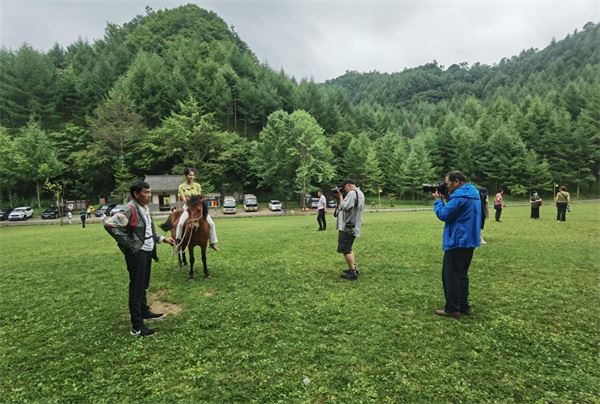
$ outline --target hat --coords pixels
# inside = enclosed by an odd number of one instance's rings
[[[346,186],[348,184],[355,184],[354,180],[350,179],[346,179],[342,181],[339,186],[342,188]]]

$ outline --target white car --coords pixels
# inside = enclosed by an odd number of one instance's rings
[[[281,211],[282,209],[282,203],[278,200],[270,200],[268,205],[270,210],[273,211]]]
[[[312,197],[310,201],[310,207],[311,209],[315,209],[319,207],[318,206],[320,198],[314,197]]]
[[[21,220],[26,220],[32,217],[33,211],[34,210],[30,207],[17,207],[10,213],[8,218],[10,221]]]

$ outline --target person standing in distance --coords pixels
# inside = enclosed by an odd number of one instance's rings
[[[163,242],[174,245],[174,240],[156,234],[155,228],[151,218],[148,205],[151,200],[151,190],[149,184],[143,181],[137,181],[130,188],[130,194],[133,200],[128,203],[123,210],[105,220],[104,225],[105,229],[117,242],[124,255],[127,269],[129,274],[129,308],[132,326],[131,335],[143,337],[153,335],[156,331],[144,325],[144,320],[152,320],[161,318],[164,314],[152,312],[147,302],[146,294],[150,281],[152,259],[158,260],[156,252],[156,243]]]
[[[327,204],[326,198],[323,194],[322,190],[318,191],[319,200],[317,210],[317,220],[319,227],[318,231],[322,231],[326,230],[326,220],[325,216],[326,212],[326,202]]]
[[[497,192],[494,199],[495,219],[496,222],[501,222],[500,217],[501,219],[502,209],[505,206],[503,201],[503,197],[504,191],[502,188],[498,188]]]
[[[361,190],[357,187],[352,179],[347,179],[342,182],[337,189],[343,189],[344,194],[338,191],[338,213],[337,217],[338,243],[337,252],[343,254],[348,268],[342,272],[341,277],[350,280],[357,280],[359,273],[353,249],[353,245],[355,238],[359,236],[362,222],[362,215],[364,210],[365,202],[364,195]]]
[[[563,185],[559,187],[559,192],[556,194],[555,201],[557,209],[557,222],[566,222],[566,214],[569,209],[570,199],[570,195],[567,191],[567,187]]]
[[[481,210],[481,203],[479,191],[471,184],[467,182],[466,176],[460,171],[451,171],[444,177],[448,196],[442,195],[437,191],[432,195],[435,199],[434,208],[435,214],[440,220],[445,222],[443,234],[443,247],[444,251],[442,271],[442,277],[445,299],[445,307],[434,311],[437,315],[458,318],[463,314],[468,315],[471,310],[468,302],[469,288],[468,270],[474,253],[474,249],[480,246]]]

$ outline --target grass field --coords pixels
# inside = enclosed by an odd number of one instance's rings
[[[473,402],[498,401],[598,402],[600,398],[600,345],[599,266],[600,204],[575,205],[565,224],[556,224],[554,207],[543,206],[540,221],[530,221],[527,207],[505,209],[502,223],[487,222],[484,234],[488,244],[477,250],[470,270],[472,315],[458,320],[436,317],[432,311],[444,305],[441,284],[441,225],[432,212],[370,213],[365,217],[362,237],[354,244],[362,276],[356,283],[339,279],[344,259],[335,253],[336,235],[331,222],[327,232],[317,232],[315,216],[216,219],[222,252],[209,252],[210,279],[186,283],[186,271],[178,272],[167,245],[160,246],[161,262],[155,264],[150,292],[162,304],[176,304],[182,311],[154,324],[158,335],[146,339],[130,337],[127,306],[127,277],[121,253],[100,225],[0,227],[0,402],[26,402],[208,401],[217,402]]]

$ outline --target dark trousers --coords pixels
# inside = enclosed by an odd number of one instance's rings
[[[566,203],[556,203],[557,209],[557,220],[560,221],[566,221],[566,213],[568,204]]]
[[[495,212],[495,219],[497,222],[501,220],[500,219],[502,212],[502,206],[500,205],[496,205],[494,206]]]
[[[536,206],[532,206],[531,209],[531,218],[538,219],[539,217],[539,206],[535,207]]]
[[[326,228],[325,210],[323,209],[319,209],[318,212],[317,217],[317,221],[319,225],[319,229],[321,230],[325,230]]]
[[[444,252],[442,274],[442,278],[445,297],[446,302],[445,307],[445,312],[460,312],[467,313],[471,310],[468,302],[469,286],[468,270],[473,256],[474,248],[458,248]]]
[[[125,258],[129,275],[129,309],[133,328],[139,329],[144,323],[143,318],[143,314],[149,312],[146,296],[146,291],[149,286],[151,269],[152,256],[152,252],[144,251],[141,250],[132,254],[126,254]]]

